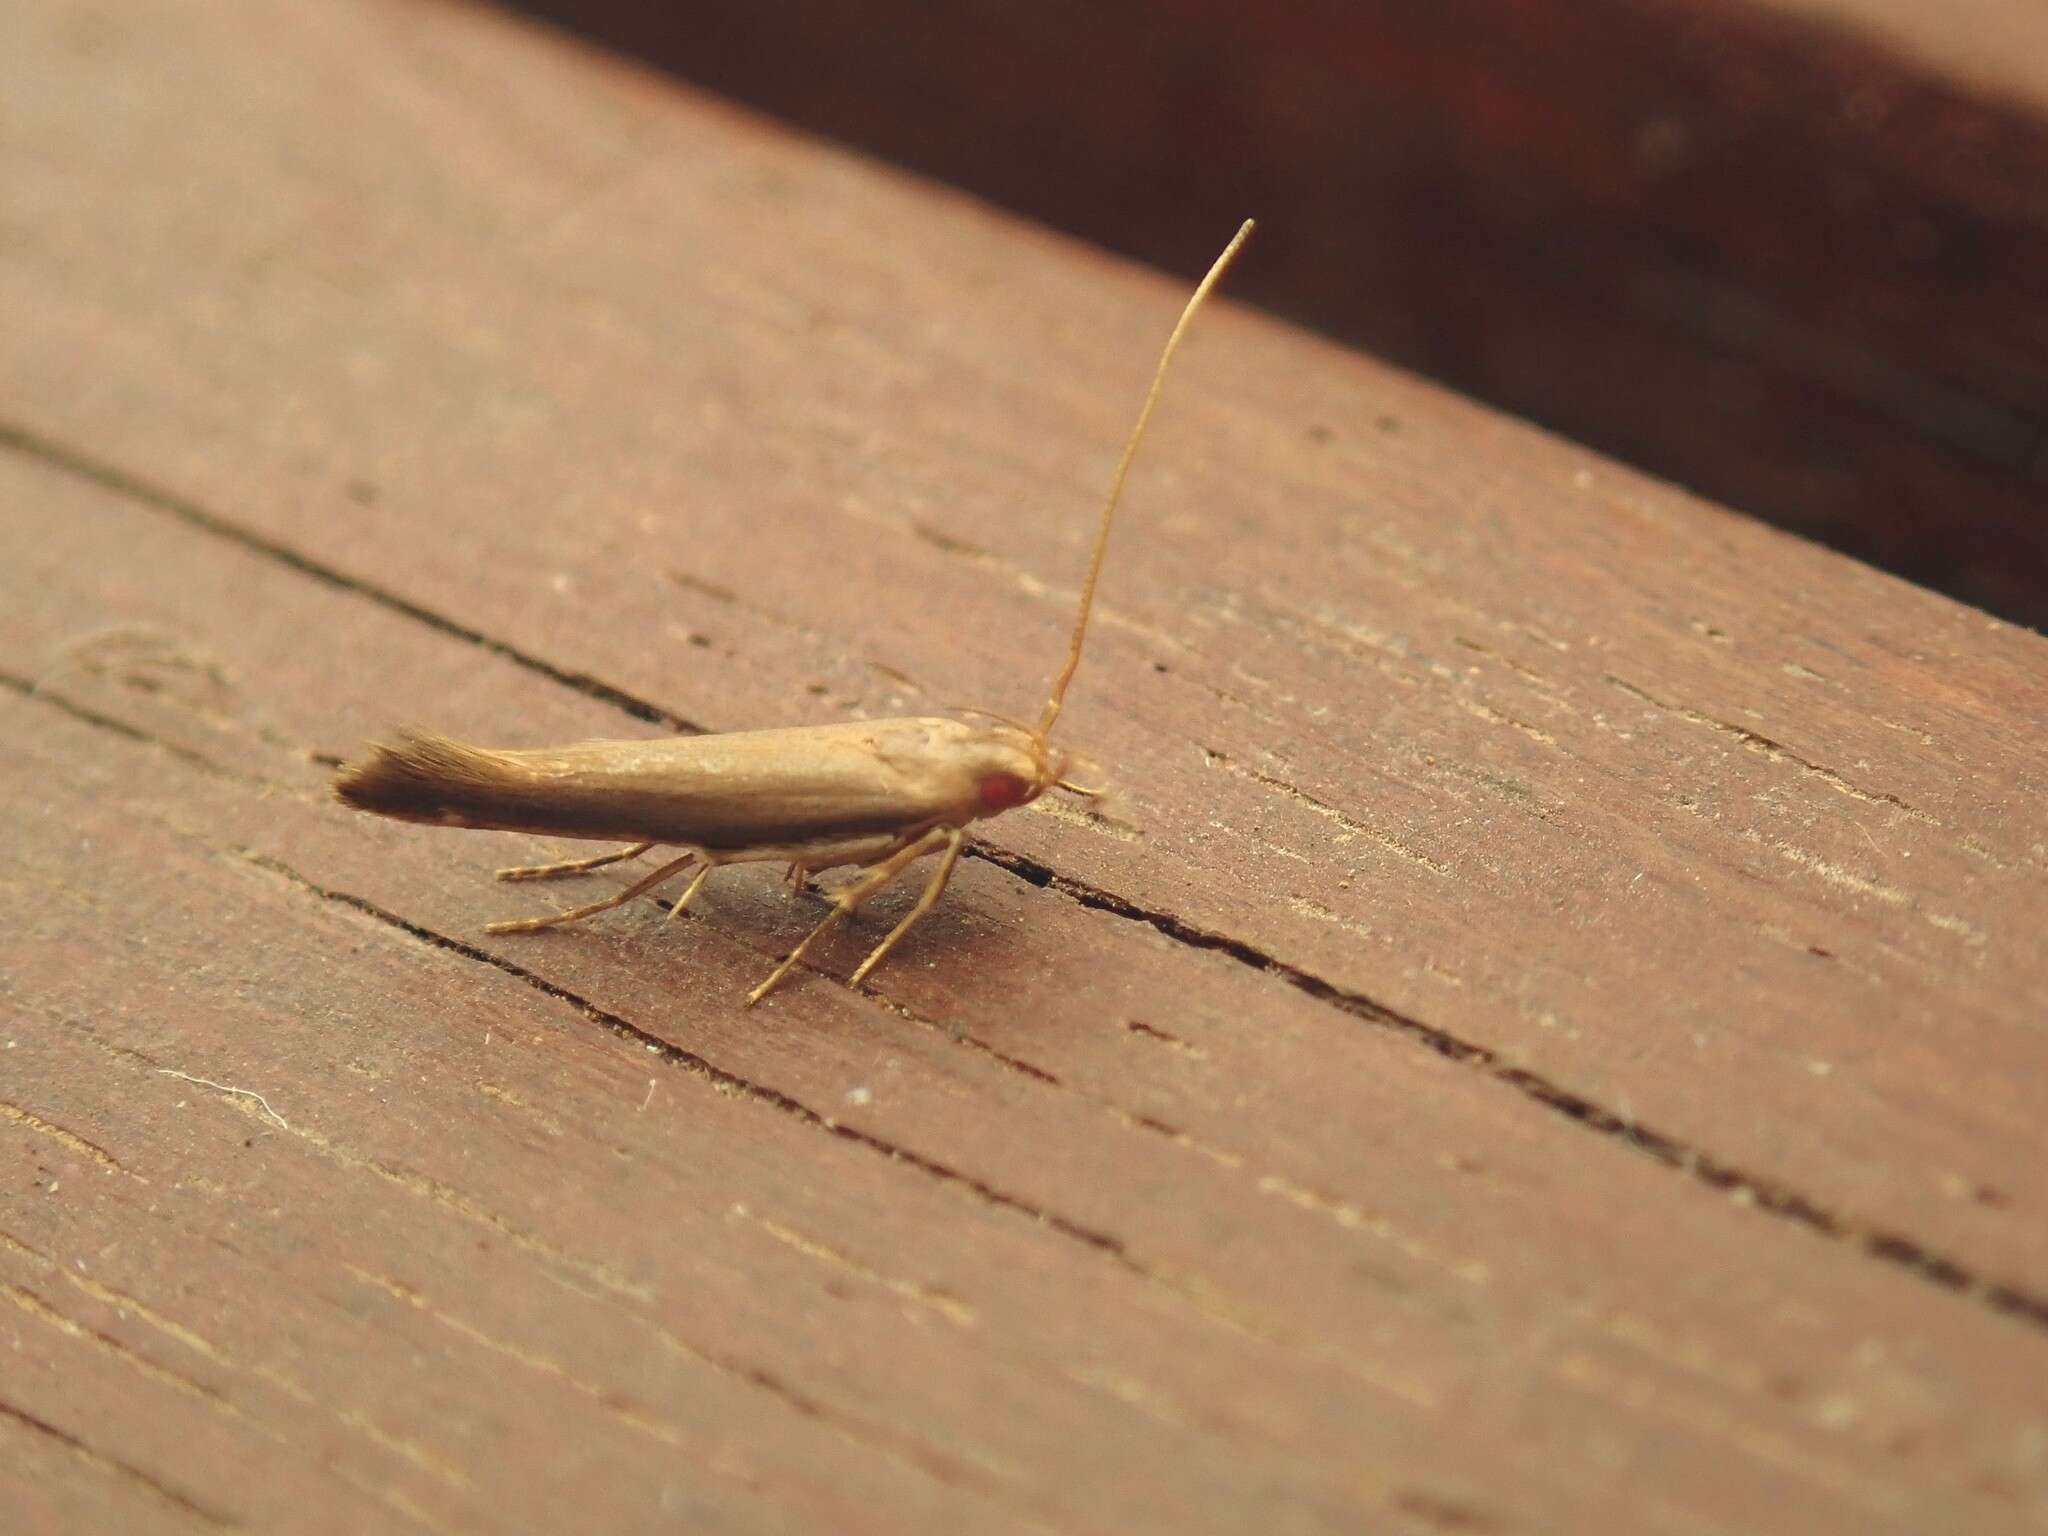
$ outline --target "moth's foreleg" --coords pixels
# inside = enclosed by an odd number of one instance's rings
[[[862,875],[832,894],[833,907],[766,980],[749,993],[748,1006],[757,1003],[778,986],[818,939],[847,918],[867,900],[891,882],[911,862],[959,837],[957,830],[941,826],[916,837],[883,856]],[[885,946],[896,938],[893,933]]]
[[[945,852],[919,900],[853,973],[848,984],[857,987],[917,921],[934,908],[944,891],[964,846],[964,832],[957,828],[943,829],[948,835]]]
[[[583,873],[638,857],[656,846],[651,842],[643,842],[604,855],[537,865],[500,868],[494,876],[501,881],[542,880]]]
[[[671,878],[703,855],[696,850],[691,850],[608,898],[582,907],[537,917],[487,924],[485,931],[491,933],[525,932],[538,930],[583,919],[615,908]],[[692,894],[700,879],[692,885]]]

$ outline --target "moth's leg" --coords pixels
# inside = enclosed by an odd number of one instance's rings
[[[506,881],[539,880],[586,872],[638,857],[656,846],[651,842],[643,842],[604,855],[539,865],[502,868],[496,871],[496,879]]]
[[[684,912],[702,887],[713,869],[720,867],[726,862],[707,853],[699,856],[705,860],[680,897],[673,903],[664,922],[672,921]]]
[[[958,835],[953,828],[939,827],[913,838],[879,858],[867,872],[832,894],[832,908],[765,981],[748,994],[749,1007],[770,993],[800,961],[814,943],[895,878],[910,862],[937,849]]]
[[[919,900],[853,973],[848,984],[857,987],[907,932],[910,928],[931,910],[943,894],[964,846],[964,832],[957,828],[949,828],[945,852]]]
[[[485,932],[500,933],[533,931],[580,920],[617,907],[671,878],[703,855],[697,850],[691,850],[608,898],[579,908],[537,917],[486,924]]]
[[[1109,783],[1105,782],[1098,786],[1063,771],[1060,777],[1055,780],[1054,787],[1092,800],[1104,798],[1111,792]],[[1099,775],[1099,764],[1079,753],[1069,753],[1066,760],[1067,767],[1079,765],[1089,770],[1088,778]]]

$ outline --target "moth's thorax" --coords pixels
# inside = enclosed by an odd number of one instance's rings
[[[905,729],[897,762],[910,777],[923,778],[946,804],[948,822],[963,823],[1030,804],[1058,781],[1064,756],[1021,727],[997,721],[947,721],[930,719],[900,723]],[[879,743],[887,753],[890,743]]]

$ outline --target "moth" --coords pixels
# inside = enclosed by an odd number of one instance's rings
[[[679,850],[676,856],[607,898],[574,909],[486,926],[493,933],[533,931],[582,920],[619,906],[695,868],[669,916],[685,911],[714,869],[745,862],[782,862],[793,885],[824,870],[854,865],[863,872],[833,893],[829,912],[747,997],[752,1006],[783,982],[815,944],[922,857],[940,856],[919,898],[851,975],[856,988],[940,899],[960,857],[970,823],[1025,805],[1052,789],[1096,793],[1066,779],[1068,759],[1049,739],[1079,663],[1111,529],[1128,473],[1160,395],[1169,366],[1192,320],[1255,226],[1246,220],[1197,286],[1169,337],[1108,487],[1065,658],[1034,726],[979,709],[958,711],[976,718],[917,717],[647,740],[599,740],[539,750],[486,749],[418,730],[400,730],[334,782],[335,795],[355,809],[410,822],[628,843],[628,847],[591,857],[497,871],[501,880],[534,880],[579,874],[638,857],[656,848]]]

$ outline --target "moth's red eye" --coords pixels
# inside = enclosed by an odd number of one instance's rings
[[[980,797],[985,808],[992,812],[1012,808],[1025,802],[1031,796],[1032,786],[1028,781],[1007,773],[994,773],[984,777],[979,784]]]

